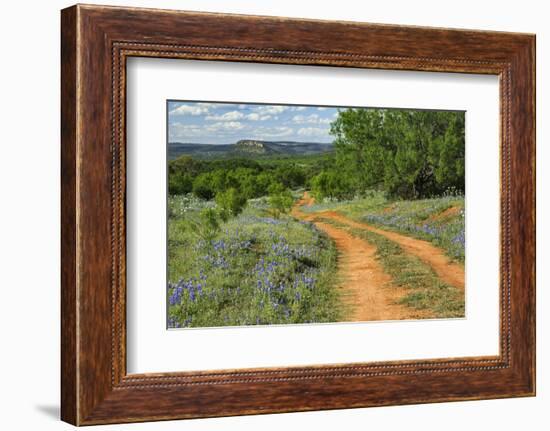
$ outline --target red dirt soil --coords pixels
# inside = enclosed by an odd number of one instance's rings
[[[446,283],[461,290],[465,290],[465,275],[464,266],[458,263],[452,262],[450,258],[445,255],[444,251],[427,241],[414,238],[395,232],[382,229],[375,227],[363,222],[358,222],[351,219],[336,211],[321,211],[314,214],[306,214],[311,221],[317,215],[334,220],[352,227],[368,230],[381,235],[397,243],[408,253],[414,255],[430,266],[441,279]],[[304,214],[298,208],[303,205],[311,206],[314,202],[314,198],[305,191],[302,199],[298,201],[292,213],[297,218],[305,218],[298,213]],[[452,207],[439,214],[447,213],[447,215],[460,211],[458,207]]]
[[[349,226],[368,230],[381,235],[397,243],[408,253],[414,255],[432,268],[442,281],[454,287],[464,290],[465,282],[465,271],[462,265],[453,262],[445,255],[444,251],[428,242],[414,238],[398,233],[381,229],[362,222],[357,222],[348,218],[337,212],[332,211],[319,212],[318,214]]]
[[[460,211],[460,207],[456,206],[452,206],[441,212],[436,214],[434,214],[427,218],[427,221],[437,221],[444,220],[457,215]]]
[[[421,311],[396,303],[401,298],[407,294],[407,290],[393,285],[391,277],[382,268],[376,257],[376,247],[365,241],[355,237],[347,232],[332,225],[314,220],[317,214],[308,214],[301,211],[300,206],[310,206],[314,201],[306,192],[303,198],[292,208],[292,215],[299,219],[311,221],[321,230],[333,239],[339,254],[338,267],[339,290],[344,304],[350,310],[350,314],[345,321],[403,320],[408,319],[416,319],[429,316],[426,311]]]

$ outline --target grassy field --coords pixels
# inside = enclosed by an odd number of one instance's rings
[[[268,216],[265,199],[249,200],[247,207],[241,214],[221,224],[215,232],[204,231],[200,217],[201,211],[216,205],[211,201],[202,201],[186,195],[182,196],[171,196],[169,200],[168,264],[169,272],[168,300],[169,306],[168,326],[174,328],[321,322],[332,322],[340,320],[342,312],[339,299],[333,286],[335,282],[336,252],[333,242],[311,224],[299,221],[284,215],[277,219]]]
[[[287,215],[276,218],[270,217],[267,198],[250,199],[243,213],[224,222],[214,231],[207,230],[200,213],[216,207],[215,201],[198,199],[189,194],[170,196],[168,232],[169,280],[168,291],[169,327],[206,327],[274,324],[335,322],[345,320],[346,309],[338,295],[337,264],[337,253],[333,241],[311,223],[297,220]],[[416,310],[424,310],[428,316],[442,318],[464,316],[464,293],[442,282],[431,268],[416,257],[403,251],[399,245],[378,234],[323,218],[322,210],[336,210],[353,219],[429,241],[440,247],[457,262],[464,262],[464,201],[462,197],[451,196],[411,201],[401,200],[389,201],[382,194],[374,193],[367,197],[350,201],[328,202],[301,207],[306,212],[321,212],[318,218],[374,245],[377,250],[376,256],[395,284],[410,291],[398,302]],[[293,198],[301,196],[303,190],[294,190]]]
[[[388,200],[383,193],[372,192],[368,197],[354,200],[316,204],[309,207],[304,207],[304,211],[315,212],[325,210],[331,210],[338,211],[355,220],[402,233],[421,239],[427,240],[444,250],[449,257],[458,262],[464,262],[465,239],[464,196],[446,196],[429,199],[409,200]]]

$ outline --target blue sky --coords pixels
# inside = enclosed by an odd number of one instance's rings
[[[333,141],[329,132],[331,123],[336,117],[338,108],[330,107],[318,107],[291,105],[268,105],[233,103],[217,103],[169,101],[168,106],[168,124],[169,142],[201,143],[206,144],[230,144],[242,139],[252,139],[274,141],[280,140],[328,143]]]

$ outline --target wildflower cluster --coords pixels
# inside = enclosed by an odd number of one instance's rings
[[[182,218],[189,214],[205,208],[215,208],[215,202],[211,201],[206,201],[198,198],[191,194],[186,194],[182,195],[168,195],[168,205],[169,217],[174,218]]]
[[[363,214],[362,219],[368,223],[391,228],[401,232],[410,233],[419,238],[428,240],[445,249],[450,256],[461,261],[464,261],[465,245],[465,220],[463,207],[455,214],[445,217],[437,217],[449,206],[450,196],[445,198],[433,199],[415,202],[415,206],[406,204],[394,205],[384,212],[379,211]],[[457,203],[457,198],[453,196],[453,202]]]
[[[216,326],[247,325],[333,321],[339,310],[328,280],[333,276],[336,254],[331,242],[310,223],[301,223],[290,218],[275,219],[256,215],[249,210],[245,213],[223,225],[217,237],[211,240],[195,239],[185,256],[178,281],[168,284],[169,328]]]

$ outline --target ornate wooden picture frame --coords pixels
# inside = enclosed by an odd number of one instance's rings
[[[62,53],[62,151],[62,234],[61,419],[76,425],[82,425],[406,404],[535,395],[535,39],[534,35],[263,17],[78,5],[62,11],[61,45]],[[492,357],[465,357],[441,359],[217,371],[135,374],[126,373],[126,234],[125,230],[126,152],[126,59],[137,56],[164,58],[303,65],[326,65],[358,68],[491,74],[500,77],[501,220],[500,281],[500,355]]]

